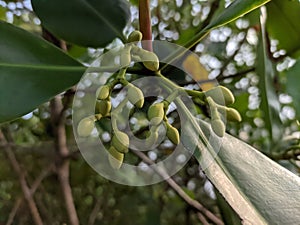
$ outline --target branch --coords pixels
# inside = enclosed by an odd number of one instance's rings
[[[42,182],[50,173],[50,172],[54,170],[54,163],[49,164],[46,168],[47,169],[42,170],[38,177],[36,178],[31,186],[30,192],[32,196],[33,196],[39,186]]]
[[[67,146],[66,134],[65,127],[65,120],[61,118],[63,107],[60,97],[55,97],[50,103],[51,117],[51,121],[54,133],[54,141],[56,152],[56,169],[62,191],[65,201],[66,207],[71,225],[79,225],[79,221],[72,194],[72,191],[69,180],[69,166],[70,160],[62,160],[69,155],[69,150]]]
[[[7,219],[6,225],[12,225],[14,220],[14,218],[23,200],[23,198],[22,197],[18,197],[10,213],[9,214],[8,221]]]
[[[99,197],[96,201],[96,202],[90,214],[88,221],[88,225],[94,225],[95,223],[96,218],[101,206],[101,201]]]
[[[192,207],[200,212],[213,222],[218,225],[224,225],[224,223],[216,216],[202,205],[202,204],[195,200],[189,197],[182,189],[165,171],[165,170],[154,167],[153,166],[154,171],[158,174],[164,178],[164,179],[175,192],[188,204]],[[140,158],[146,163],[149,165],[153,165],[155,163],[143,153],[138,151],[131,151],[135,154]]]
[[[62,104],[61,97],[58,96],[50,101],[51,123],[54,135],[54,141],[56,152],[56,169],[58,177],[62,191],[65,201],[66,209],[68,214],[69,220],[71,225],[79,225],[79,221],[73,198],[72,191],[69,180],[69,166],[70,160],[64,160],[64,156],[65,157],[69,155],[69,150],[67,146],[67,142],[65,126],[65,121],[64,112],[67,106]],[[44,29],[43,30],[43,37],[47,40],[56,45],[62,49],[66,51],[67,49],[66,43],[54,37],[51,33]],[[68,100],[66,104],[69,104]]]
[[[206,219],[202,214],[198,212],[197,215],[200,221],[203,225],[210,225]]]
[[[12,148],[8,147],[9,148],[4,148],[4,151],[14,171],[17,173],[21,187],[24,197],[27,202],[30,211],[34,222],[37,225],[43,225],[43,223],[38,210],[35,202],[31,194],[31,191],[27,183],[25,176],[25,174],[16,158],[14,152],[13,154]],[[12,140],[7,141],[7,140],[0,129],[0,141],[5,144],[9,143],[7,142],[12,142]],[[12,139],[11,136],[8,135],[8,139]]]

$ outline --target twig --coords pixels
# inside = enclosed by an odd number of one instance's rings
[[[200,221],[203,225],[210,225],[206,219],[202,214],[198,212],[197,215]]]
[[[45,178],[49,175],[52,170],[53,172],[54,167],[54,163],[50,163],[46,168],[47,169],[42,170],[38,177],[35,179],[31,186],[30,192],[33,196],[39,186]]]
[[[37,225],[43,225],[43,223],[38,210],[35,202],[31,194],[31,192],[26,180],[24,171],[21,168],[19,163],[16,158],[14,152],[13,154],[12,148],[8,147],[9,148],[4,148],[7,158],[8,158],[13,169],[17,174],[18,176],[20,185],[23,192],[24,197],[27,202],[30,211],[34,222]],[[12,142],[12,140],[7,141],[7,140],[0,129],[0,141],[5,144],[8,142]],[[9,135],[8,136],[9,139],[12,139]]]
[[[216,216],[202,205],[202,204],[195,200],[189,197],[177,183],[167,174],[165,170],[161,169],[162,168],[153,167],[153,170],[157,173],[164,178],[164,179],[169,185],[184,201],[207,217],[207,218],[213,222],[218,225],[224,225],[224,223]],[[146,163],[149,165],[153,165],[155,163],[143,153],[138,151],[131,151],[135,154],[140,158]]]
[[[99,197],[96,201],[96,202],[93,209],[92,210],[89,217],[88,221],[88,225],[94,225],[95,223],[96,218],[101,206],[101,201]]]
[[[22,197],[18,197],[10,213],[9,214],[8,221],[7,219],[6,225],[12,225],[14,220],[14,218],[23,200],[23,198]]]

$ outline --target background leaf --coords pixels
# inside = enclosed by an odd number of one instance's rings
[[[263,5],[270,1],[271,0],[236,0],[226,8],[223,12],[213,19],[212,20],[204,30],[209,30],[214,28],[219,27],[228,23],[246,14]]]
[[[261,100],[260,107],[263,113],[263,119],[266,127],[269,132],[271,142],[270,144],[272,145],[277,142],[281,140],[282,130],[282,125],[281,121],[279,117],[280,109],[280,105],[274,86],[274,78],[277,72],[275,66],[268,57],[267,49],[268,49],[267,39],[266,37],[265,22],[263,18],[261,24],[261,34],[257,52],[257,62],[256,70],[259,77],[260,96]],[[262,18],[265,17],[262,14]],[[270,146],[268,146],[270,151]]]
[[[198,138],[197,147],[201,154],[197,150],[194,154],[202,167],[208,165],[203,165],[203,163],[211,162],[204,171],[210,180],[221,193],[232,207],[239,215],[243,220],[244,224],[254,224],[291,225],[298,224],[300,220],[299,208],[300,196],[300,178],[265,156],[254,148],[242,141],[227,134],[217,142],[218,139],[211,144],[221,145],[220,151],[216,155],[205,147]],[[203,121],[199,120],[200,127],[208,139],[212,135],[211,130],[209,125]]]
[[[300,120],[300,90],[299,92],[300,82],[299,76],[300,72],[300,60],[298,60],[296,64],[291,68],[287,71],[285,72],[286,74],[287,83],[286,85],[288,94],[292,96],[293,97],[293,101],[296,111],[297,119]]]
[[[46,28],[52,33],[60,38],[72,43],[83,46],[96,47],[103,47],[117,37],[123,38],[122,31],[124,28],[130,17],[129,7],[126,1],[122,0],[71,0],[67,1],[53,0],[31,0],[34,11],[41,20],[44,27]]]
[[[4,22],[0,22],[0,123],[6,121],[11,120],[29,112],[39,105],[47,101],[52,97],[60,93],[78,82],[86,68],[79,63],[51,44],[40,38],[26,31]]]
[[[286,50],[288,55],[295,56],[299,56],[300,52],[300,28],[299,24],[300,18],[300,5],[299,1],[281,0],[273,0],[267,5],[268,17],[267,24],[267,28],[268,32],[272,38],[279,40],[279,48]]]

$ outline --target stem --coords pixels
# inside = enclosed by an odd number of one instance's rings
[[[69,180],[70,167],[69,169],[70,160],[64,157],[71,155],[67,146],[67,140],[65,126],[65,122],[64,111],[67,107],[65,104],[64,106],[60,97],[56,97],[50,101],[51,123],[54,135],[54,143],[56,151],[56,168],[57,174],[62,191],[69,219],[71,225],[79,225],[79,221],[73,198],[72,191]],[[55,44],[62,49],[66,51],[67,50],[65,42],[57,39],[49,32],[43,28],[43,37],[47,40]]]
[[[148,0],[139,0],[139,26],[140,30],[143,35],[143,39],[141,39],[146,41],[144,42],[142,42],[142,47],[147,50],[152,52],[153,51],[152,42],[152,33],[151,20],[150,1]]]
[[[57,173],[65,202],[66,207],[71,225],[79,225],[79,221],[74,203],[73,197],[72,195],[72,191],[69,180],[69,168],[70,160],[64,160],[62,159],[69,155],[69,150],[66,141],[65,120],[60,117],[63,106],[60,97],[56,97],[50,102],[51,114],[51,120],[54,133],[55,146],[56,150],[56,158],[57,156],[56,165]]]
[[[34,224],[39,225],[43,225],[43,222],[40,216],[38,209],[31,193],[30,187],[29,186],[26,180],[25,174],[16,158],[15,154],[13,152],[12,148],[8,147],[9,148],[4,148],[4,150],[9,161],[14,171],[17,173],[21,187],[24,197],[27,202],[28,206],[34,222]],[[0,129],[0,141],[5,144],[8,142],[12,142],[12,140],[7,141],[7,140]],[[12,139],[9,134],[8,135],[8,139]]]
[[[216,216],[210,211],[204,207],[201,203],[196,200],[195,200],[188,196],[182,188],[167,174],[165,170],[154,167],[153,168],[156,173],[157,173],[164,178],[165,178],[165,180],[169,185],[184,201],[197,210],[207,217],[207,218],[213,222],[218,225],[224,225],[224,223]],[[131,151],[138,156],[140,158],[146,163],[149,165],[151,165],[155,163],[143,153],[139,151],[133,151],[135,150]]]

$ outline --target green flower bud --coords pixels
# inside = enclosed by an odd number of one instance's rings
[[[96,114],[101,114],[102,116],[106,116],[111,110],[111,102],[107,100],[101,100],[96,102],[95,110]]]
[[[211,125],[212,129],[217,136],[222,137],[225,135],[225,126],[222,120],[220,119],[214,119],[216,120],[211,120]]]
[[[96,93],[97,99],[102,100],[107,99],[109,95],[110,91],[110,89],[108,85],[103,85],[105,86],[101,86],[97,89]]]
[[[234,103],[235,99],[231,91],[227,88],[223,86],[220,86],[213,88],[205,92],[206,97],[211,97],[217,104],[224,105],[229,105],[233,103]]]
[[[108,151],[109,152],[108,157],[109,162],[112,168],[115,169],[120,169],[120,168],[122,165],[124,158],[124,154],[119,152],[112,146],[111,146]]]
[[[117,131],[112,138],[111,144],[115,149],[121,153],[126,153],[128,152],[129,142],[129,138],[127,134],[123,132],[119,131]]]
[[[84,118],[80,121],[78,125],[77,130],[78,135],[82,137],[86,137],[90,135],[95,126],[94,120],[90,117],[85,117],[87,118]]]
[[[235,109],[233,108],[227,108],[226,112],[226,116],[227,120],[235,122],[241,122],[242,120],[240,113]]]
[[[148,52],[144,54],[142,58],[141,56],[142,62],[143,60],[143,65],[148,69],[152,71],[158,71],[159,67],[159,60],[157,56],[152,52],[150,52],[146,51]]]
[[[166,123],[167,129],[167,134],[166,132],[167,137],[171,140],[170,141],[176,145],[178,145],[180,141],[180,136],[178,130],[170,124],[168,123]]]
[[[142,40],[142,33],[139,31],[133,31],[133,33],[132,31],[128,37],[127,42],[128,43],[133,42],[137,42]]]
[[[138,55],[141,60],[142,61],[144,66],[148,69],[152,71],[158,71],[159,67],[159,60],[156,54],[152,52],[145,50],[136,46],[132,46],[132,54],[134,55]]]
[[[164,103],[162,102],[160,103],[156,103],[152,105],[149,107],[147,115],[148,115],[148,118],[152,126],[156,126],[160,124],[162,121],[164,117]]]
[[[140,89],[135,86],[131,84],[129,84],[127,96],[129,101],[134,105],[139,108],[142,108],[144,103],[144,97],[143,93]]]

